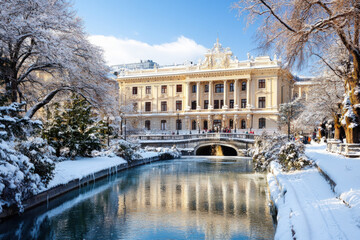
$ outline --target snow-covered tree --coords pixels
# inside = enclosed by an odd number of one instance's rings
[[[275,47],[276,51],[285,56],[285,61],[289,67],[294,65],[301,66],[312,56],[317,56],[326,63],[327,67],[332,70],[337,70],[337,65],[333,65],[330,58],[331,52],[334,45],[341,45],[346,51],[346,57],[342,60],[346,61],[351,57],[351,74],[341,76],[345,82],[346,90],[346,95],[343,106],[343,118],[342,122],[346,132],[346,138],[348,143],[360,143],[360,94],[358,94],[360,85],[360,47],[359,43],[360,35],[360,19],[359,2],[356,0],[350,0],[346,1],[340,0],[329,1],[319,0],[300,1],[298,0],[239,0],[233,7],[238,9],[240,14],[246,13],[251,24],[258,19],[262,20],[258,31],[260,43],[264,48]]]
[[[303,110],[298,117],[293,123],[302,128],[313,128],[321,123],[326,120],[330,120],[334,122],[335,128],[335,139],[340,139],[340,130],[341,126],[340,122],[341,112],[341,104],[343,97],[344,92],[343,81],[329,72],[325,72],[322,76],[313,80],[313,84],[308,92],[306,101],[304,102],[304,106]]]
[[[55,149],[57,156],[74,157],[79,155],[82,156],[91,156],[91,152],[94,150],[100,150],[102,145],[101,141],[102,137],[101,133],[103,124],[100,122],[92,115],[91,106],[85,99],[77,95],[73,95],[72,100],[64,104],[64,111],[60,111],[58,105],[56,105],[57,110],[56,110],[52,119],[47,123],[43,133],[43,135]]]
[[[287,125],[288,138],[290,138],[291,130],[291,126],[294,120],[298,117],[301,112],[303,108],[303,105],[300,98],[298,98],[288,103],[286,103],[280,104],[279,111],[279,119],[278,123],[280,127],[281,126]]]
[[[0,86],[5,92],[5,96],[10,102],[25,101],[29,104],[26,116],[30,118],[42,107],[50,101],[59,93],[65,91],[74,91],[80,93],[96,106],[102,105],[102,109],[111,108],[112,104],[118,102],[111,97],[116,95],[108,94],[114,90],[114,81],[107,78],[108,69],[103,61],[102,52],[88,41],[83,29],[83,24],[72,9],[69,0],[33,0],[29,1],[17,0],[0,1]]]

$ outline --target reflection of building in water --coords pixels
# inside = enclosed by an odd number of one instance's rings
[[[205,234],[206,238],[220,237],[223,239],[239,234],[248,234],[248,236],[256,236],[259,230],[259,225],[264,222],[266,218],[270,222],[271,216],[264,200],[266,192],[266,187],[264,181],[259,179],[259,175],[230,173],[226,176],[218,177],[219,176],[197,175],[184,176],[178,175],[162,175],[152,174],[142,178],[137,187],[126,193],[126,198],[119,196],[119,204],[118,215],[123,215],[123,212],[127,209],[133,213],[138,212],[140,213],[147,212],[146,219],[155,227],[165,223],[180,228],[192,228],[201,229]],[[272,230],[261,230],[262,233],[267,232],[271,234]],[[155,217],[157,213],[161,213],[161,217]],[[263,228],[272,228],[272,226],[264,226]]]

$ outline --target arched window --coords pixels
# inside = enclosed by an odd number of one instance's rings
[[[194,119],[192,122],[192,130],[196,130],[196,121]]]
[[[229,125],[230,129],[233,129],[233,119],[230,119],[229,121]]]
[[[204,120],[203,125],[205,130],[209,129],[208,128],[208,121],[206,120]]]
[[[241,129],[246,129],[246,123],[245,119],[242,119],[241,122]]]
[[[259,129],[266,128],[266,119],[264,118],[260,118],[259,121]]]
[[[151,129],[150,126],[150,120],[146,120],[145,123],[145,128],[146,130],[150,130]]]
[[[176,130],[182,130],[182,122],[179,118],[177,121],[176,119]]]
[[[161,130],[166,130],[166,120],[161,120]]]

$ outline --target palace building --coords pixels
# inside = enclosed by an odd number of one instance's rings
[[[125,115],[127,130],[135,131],[172,132],[183,131],[196,133],[211,129],[231,129],[238,132],[260,132],[265,129],[271,131],[275,131],[279,128],[277,124],[279,104],[287,102],[291,99],[291,84],[292,78],[285,77],[284,71],[281,67],[281,60],[275,57],[271,59],[267,56],[253,58],[248,55],[248,60],[240,61],[235,58],[229,48],[225,48],[217,41],[212,49],[208,50],[204,59],[195,64],[191,63],[180,65],[161,67],[155,66],[151,69],[125,69],[118,74],[117,80],[119,84],[120,104]]]

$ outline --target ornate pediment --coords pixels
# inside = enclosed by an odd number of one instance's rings
[[[205,59],[201,62],[200,63],[200,68],[203,69],[216,69],[225,68],[229,67],[230,63],[238,60],[232,58],[232,53],[229,47],[224,49],[220,43],[218,38],[217,41],[214,45],[212,49],[209,49],[207,53],[205,55]]]

